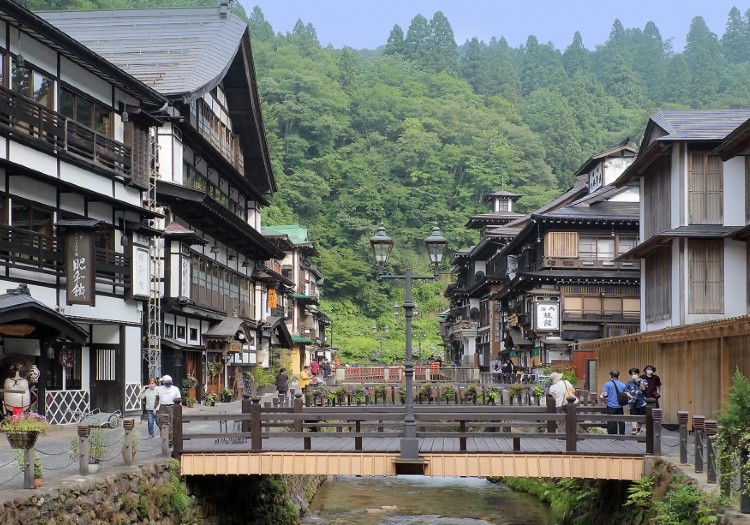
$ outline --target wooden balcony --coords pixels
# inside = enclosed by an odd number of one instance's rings
[[[63,153],[70,157],[94,166],[111,175],[131,178],[131,149],[123,144],[4,87],[0,86],[0,135],[8,137],[25,143],[31,147],[53,154]]]
[[[534,263],[530,269],[533,271],[539,271],[547,269],[570,269],[625,270],[636,270],[640,269],[640,261],[620,261],[574,258],[543,257]]]
[[[64,239],[45,235],[19,228],[0,224],[0,266],[10,269],[31,271],[43,274],[57,276],[65,281],[64,254]],[[94,280],[97,285],[110,286],[129,290],[131,286],[131,257],[125,254],[119,253],[101,248],[95,248],[96,275]]]
[[[226,160],[240,173],[244,173],[244,159],[240,145],[240,141],[237,135],[231,133],[224,123],[219,120],[204,101],[200,99],[191,103],[190,110],[190,123],[210,144]]]

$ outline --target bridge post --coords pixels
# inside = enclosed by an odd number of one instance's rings
[[[467,451],[466,444],[466,435],[465,437],[466,429],[466,421],[464,420],[459,421],[460,426],[460,430],[461,435],[459,438],[460,451],[463,452]]]
[[[294,414],[301,414],[303,410],[302,394],[296,392],[294,403]],[[293,424],[294,432],[303,432],[303,423],[302,419],[295,419]]]
[[[362,437],[359,435],[361,431],[361,421],[356,419],[355,424],[355,430],[356,434],[355,441],[355,450],[358,451],[362,451]]]
[[[89,470],[88,466],[89,462],[89,443],[88,439],[90,432],[90,427],[87,425],[78,425],[77,429],[79,452],[79,474],[83,476],[89,475]]]
[[[250,414],[252,402],[249,394],[243,394],[243,398],[241,402],[241,414]],[[250,425],[251,424],[249,419],[243,419],[241,424],[242,432],[247,433],[251,432]]]
[[[175,403],[173,407],[171,419],[173,447],[172,455],[175,459],[179,459],[183,451],[183,435],[182,406],[180,398],[175,398]]]
[[[134,422],[133,418],[123,419],[124,439],[124,446],[123,451],[124,457],[123,457],[125,466],[131,466],[133,457],[132,450],[133,452],[133,434]]]
[[[169,413],[165,411],[165,412],[159,414],[159,418],[160,428],[162,429],[161,433],[162,457],[169,457],[169,427],[171,418]]]
[[[706,440],[707,452],[706,456],[707,464],[707,483],[715,484],[717,480],[716,469],[716,454],[714,446],[714,437],[718,429],[717,422],[714,420],[704,420],[704,429],[706,436]]]
[[[695,464],[694,471],[697,473],[702,473],[704,469],[704,431],[705,417],[701,415],[694,415],[693,418],[694,440],[694,448]]]
[[[553,414],[557,413],[555,401],[553,397],[549,393],[546,396],[546,405],[548,414]],[[555,420],[551,420],[547,419],[547,432],[551,434],[556,433],[557,423]]]
[[[663,410],[660,408],[653,408],[652,411],[653,426],[654,444],[654,455],[661,455],[662,451],[661,440],[661,429],[662,431],[661,422],[663,419]]]
[[[646,398],[647,403],[645,413],[646,442],[646,453],[650,455],[654,454],[655,445],[654,440],[654,421],[653,412],[656,400],[653,398]]]
[[[688,411],[678,411],[677,416],[679,425],[680,447],[679,451],[681,464],[688,464],[688,433],[687,429],[688,415]]]
[[[252,398],[251,413],[251,451],[256,452],[260,451],[262,448],[262,434],[260,398]]]
[[[571,396],[572,397],[567,397],[566,414],[566,452],[575,452],[577,448],[577,427],[576,406],[574,403],[576,398]]]

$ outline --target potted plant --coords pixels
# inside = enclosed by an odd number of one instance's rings
[[[90,427],[90,431],[88,440],[89,446],[89,473],[93,474],[99,471],[101,466],[100,463],[106,459],[109,446],[106,436],[103,429],[99,427]],[[71,446],[70,459],[75,460],[81,456],[79,446],[78,437],[71,438]]]
[[[383,399],[384,404],[386,404],[387,391],[388,387],[386,383],[382,383],[374,387],[374,392],[375,404],[377,404],[378,397]]]
[[[33,476],[34,478],[34,487],[37,488],[41,487],[43,476],[43,471],[41,459],[40,455],[35,455],[34,462]],[[18,464],[22,472],[25,470],[25,454],[19,450],[16,450]]]
[[[185,396],[182,401],[183,405],[189,408],[193,407],[194,405],[197,401],[195,397],[189,396]]]
[[[132,438],[131,457],[133,463],[135,462],[137,453],[140,447],[140,441],[141,437],[139,433],[133,430],[131,433]],[[124,433],[121,439],[122,443],[121,451],[123,462],[125,464],[125,447]]]
[[[44,433],[49,427],[49,423],[45,417],[34,412],[28,412],[14,415],[3,420],[0,424],[0,431],[5,434],[12,448],[25,449],[32,448],[39,434]]]
[[[522,397],[525,387],[523,384],[512,384],[509,389],[510,401],[512,405],[512,403],[514,398],[518,398],[517,399],[520,405],[521,403]]]
[[[502,392],[501,388],[496,387],[492,387],[489,391],[487,397],[487,404],[497,405],[499,400],[501,400]]]
[[[464,393],[464,400],[471,403],[476,404],[478,396],[478,389],[476,384],[470,384],[466,389]]]
[[[226,403],[231,402],[233,397],[234,397],[234,391],[230,388],[226,388],[222,389],[221,394],[221,401]]]
[[[456,387],[453,385],[446,385],[444,389],[444,397],[447,403],[448,402],[449,402],[456,399],[458,393]]]
[[[427,382],[419,388],[419,393],[420,403],[424,399],[431,403],[432,391],[432,382]]]
[[[406,390],[405,386],[398,386],[398,391],[400,399],[402,405],[405,404],[406,398]]]
[[[535,405],[539,405],[539,399],[545,396],[545,390],[539,385],[535,385],[532,390],[531,394],[533,397],[535,401]]]
[[[203,401],[206,406],[215,406],[216,398],[216,394],[212,393],[210,393],[205,395]]]
[[[198,384],[197,379],[192,374],[188,374],[183,380],[183,394],[188,397],[196,398],[196,388]]]
[[[353,388],[352,392],[352,396],[356,404],[359,405],[363,404],[365,401],[365,390],[363,386],[358,386]]]

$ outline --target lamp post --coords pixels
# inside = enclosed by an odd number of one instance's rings
[[[412,280],[436,280],[439,275],[439,266],[443,260],[448,241],[441,233],[439,228],[436,224],[432,229],[431,234],[424,240],[433,268],[433,275],[427,276],[413,276],[410,267],[405,269],[404,275],[385,275],[385,266],[395,243],[387,234],[383,225],[378,229],[375,235],[369,239],[378,268],[377,279],[382,280],[405,280],[405,297],[403,305],[405,320],[405,387],[406,391],[404,425],[404,431],[400,447],[400,461],[407,463],[421,462],[419,455],[419,442],[416,435],[416,427],[413,402],[413,378],[414,374],[412,350],[412,318],[414,314],[415,304],[412,299]]]
[[[376,325],[373,325],[372,332],[373,336],[379,339],[379,346],[380,350],[379,355],[379,360],[383,361],[384,357],[383,344],[383,339],[387,336],[389,329],[388,325],[385,325],[381,332]],[[379,364],[377,358],[375,364]]]

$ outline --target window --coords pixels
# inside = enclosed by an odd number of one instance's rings
[[[111,109],[99,103],[93,101],[66,88],[60,89],[60,100],[59,111],[64,115],[98,132],[108,136],[112,136],[111,113]]]
[[[10,225],[42,234],[51,236],[53,232],[53,211],[21,202],[14,201],[12,205],[11,214]]]
[[[510,211],[509,208],[509,199],[505,198],[501,199],[497,199],[497,211],[500,212],[506,212]]]
[[[181,325],[177,325],[177,339],[185,340],[186,330],[185,326]]]
[[[723,240],[688,240],[689,271],[689,285],[690,289],[689,302],[689,313],[723,313],[723,251],[724,245]]]
[[[691,146],[689,151],[688,168],[689,214],[689,224],[723,224],[723,164],[719,156],[708,154],[712,146],[705,146],[699,147]]]
[[[574,258],[578,257],[578,236],[577,232],[549,232],[545,237],[546,243],[545,250],[545,254],[549,257],[570,258]]]
[[[617,238],[617,256],[621,256],[634,248],[637,244],[637,237],[619,236]]]
[[[15,92],[24,96],[50,109],[54,109],[54,82],[51,78],[36,70],[26,66],[19,68],[15,60],[12,63],[12,74],[11,89]]]
[[[645,257],[645,282],[644,287],[646,295],[646,313],[645,317],[647,322],[651,322],[663,319],[668,319],[671,315],[671,247],[664,247],[653,252]]]
[[[175,337],[174,336],[174,326],[173,324],[165,323],[164,326],[164,337],[171,338]]]
[[[610,235],[604,236],[589,236],[581,235],[579,238],[579,258],[589,260],[610,261],[614,260],[615,238]]]
[[[649,171],[644,178],[643,187],[644,217],[644,239],[646,240],[659,233],[669,229],[670,225],[670,174],[669,169],[670,165],[669,160],[666,159],[661,162],[657,163],[653,171]]]
[[[198,339],[198,332],[197,328],[190,328],[189,331],[189,339],[192,343],[192,341],[197,341]]]

